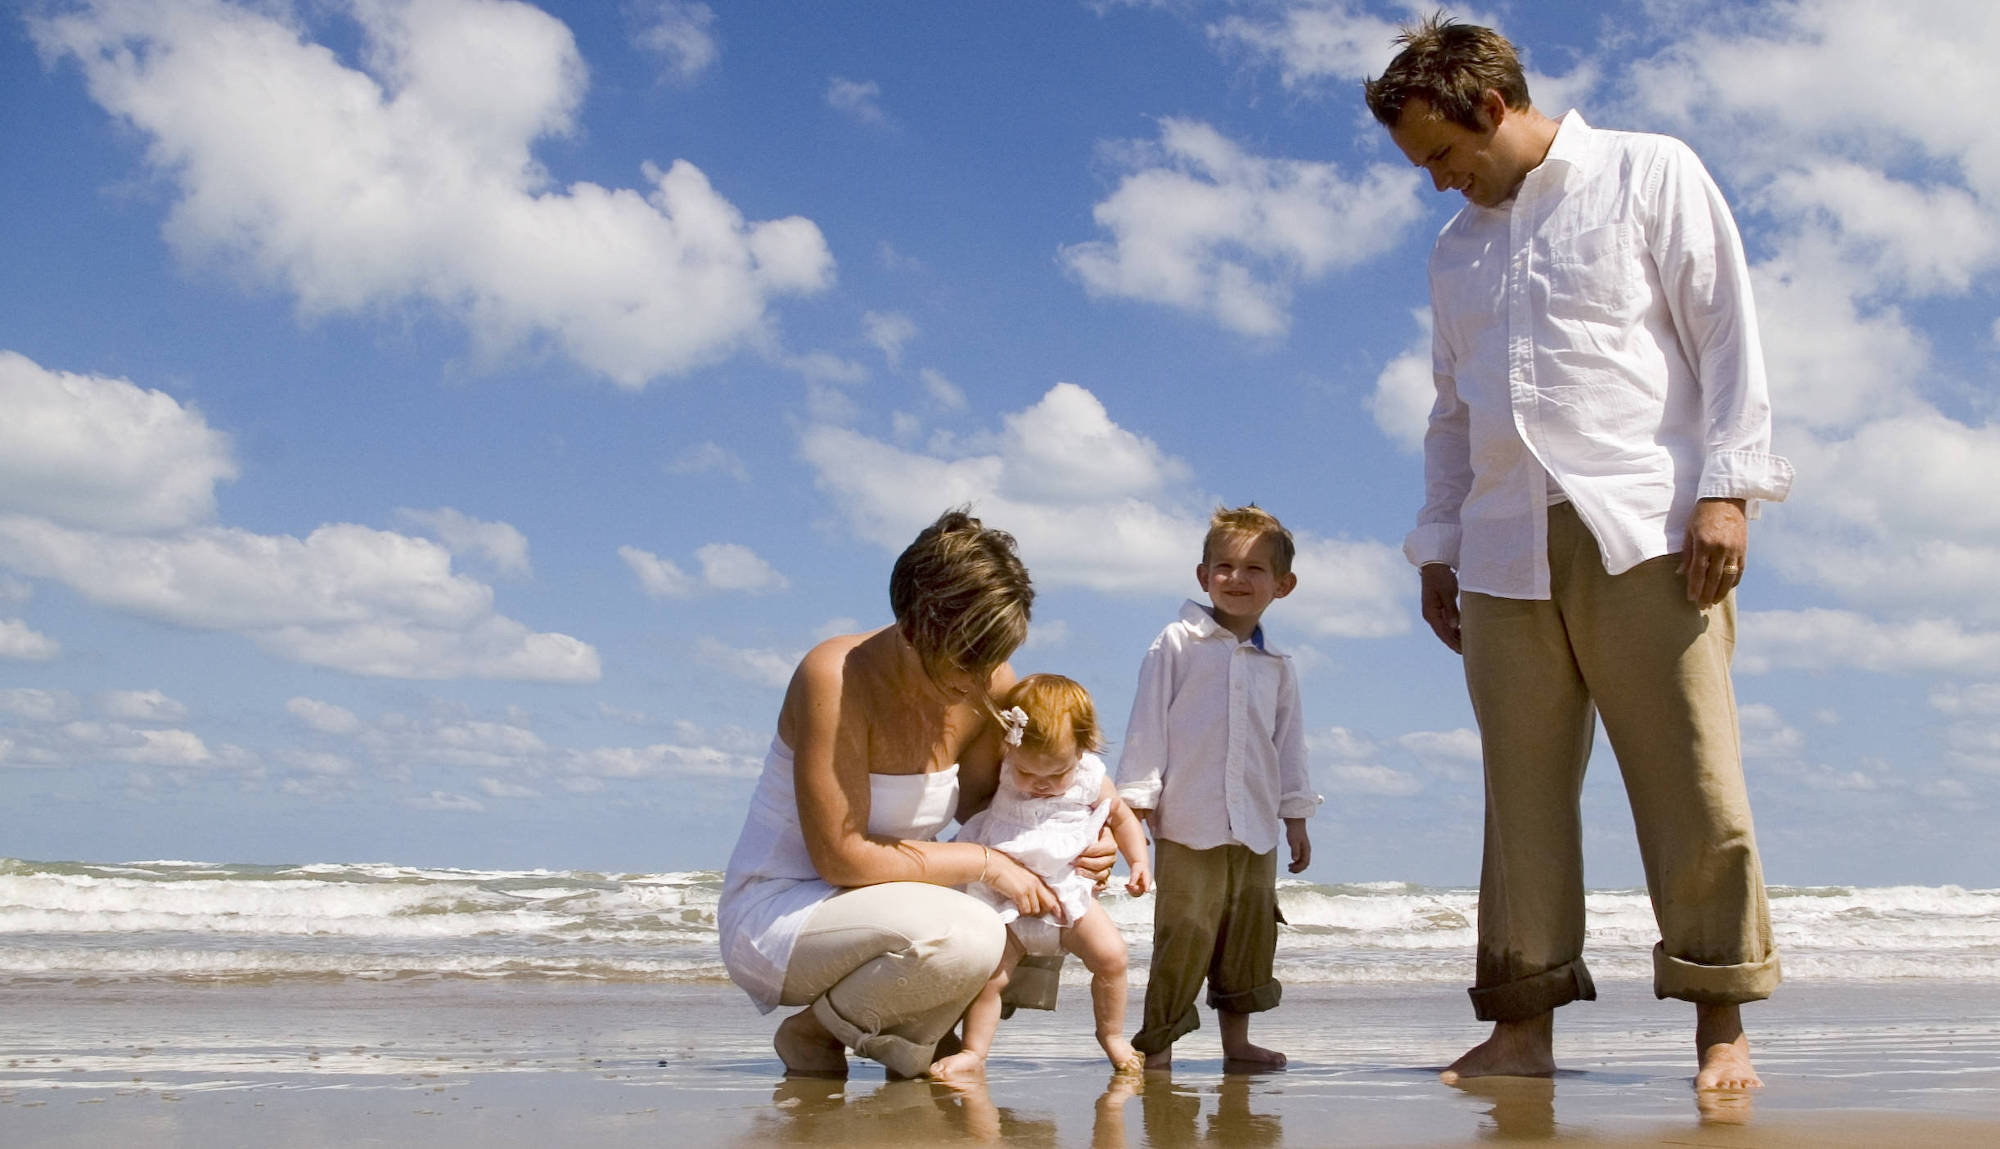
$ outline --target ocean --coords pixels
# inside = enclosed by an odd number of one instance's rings
[[[256,866],[165,860],[115,864],[0,860],[0,984],[157,980],[211,982],[298,979],[542,979],[617,982],[718,982],[726,980],[716,945],[715,910],[723,878],[719,871],[644,874],[546,870],[491,871],[344,863]],[[2000,890],[1910,886],[1868,887],[1772,887],[1772,920],[1789,979],[2000,981]],[[1475,891],[1394,883],[1322,885],[1284,879],[1277,976],[1295,985],[1464,984],[1471,974]],[[1589,959],[1598,978],[1648,980],[1655,931],[1645,891],[1611,889],[1588,894]],[[1127,899],[1114,885],[1103,902],[1126,936],[1139,983],[1150,948],[1151,898]],[[1074,962],[1067,978],[1086,977]]]

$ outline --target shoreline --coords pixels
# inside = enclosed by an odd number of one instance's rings
[[[1766,1090],[1702,1109],[1693,1094],[1692,1010],[1653,998],[1644,983],[1600,983],[1601,999],[1558,1014],[1558,1076],[1442,1085],[1435,1071],[1483,1034],[1458,990],[1427,986],[1290,989],[1280,1009],[1253,1021],[1253,1037],[1291,1054],[1287,1072],[1224,1075],[1211,1019],[1181,1042],[1174,1072],[1115,1084],[1091,1035],[1087,994],[1067,985],[1056,1013],[1022,1012],[1001,1028],[981,1090],[884,1080],[879,1067],[857,1061],[847,1082],[785,1081],[767,1042],[780,1016],[762,1016],[730,985],[414,979],[388,982],[29,984],[0,985],[0,1140],[40,1147],[416,1144],[483,1149],[536,1145],[845,1146],[992,1142],[1054,1146],[1456,1146],[1517,1139],[1560,1145],[1767,1146],[2000,1143],[2000,983],[1800,983],[1745,1011]]]

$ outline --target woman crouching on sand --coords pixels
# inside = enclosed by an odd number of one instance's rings
[[[749,814],[729,864],[717,919],[724,961],[732,978],[766,1013],[780,1005],[807,1007],[782,1022],[773,1041],[788,1073],[843,1076],[849,1047],[903,1077],[921,1076],[935,1059],[936,1047],[993,973],[1002,955],[1006,930],[991,907],[951,887],[982,881],[1030,916],[1055,910],[1057,898],[1041,878],[1000,852],[974,844],[934,841],[946,824],[985,808],[997,785],[1001,730],[990,699],[1015,684],[1007,660],[1026,637],[1033,589],[1010,536],[953,510],[924,530],[896,561],[889,586],[896,623],[871,632],[828,639],[806,654],[791,680]],[[1099,848],[1098,869],[1108,872],[1110,855]]]

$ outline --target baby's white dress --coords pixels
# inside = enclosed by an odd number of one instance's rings
[[[1113,807],[1103,794],[1106,766],[1096,754],[1084,753],[1072,774],[1070,785],[1060,794],[1038,799],[1023,789],[1011,767],[1002,766],[1000,783],[990,805],[964,824],[954,840],[979,843],[1005,853],[1046,880],[1061,902],[1064,920],[1059,923],[1048,916],[1021,919],[1014,903],[983,884],[974,883],[967,891],[992,905],[1030,954],[1052,954],[1060,951],[1059,927],[1080,921],[1094,901],[1095,881],[1076,872],[1072,863],[1082,851],[1096,841]]]

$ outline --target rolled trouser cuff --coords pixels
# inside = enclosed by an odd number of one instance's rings
[[[1519,1021],[1531,1018],[1576,1000],[1596,1000],[1594,983],[1584,962],[1578,959],[1546,971],[1499,985],[1473,988],[1468,991],[1478,1019],[1486,1021]]]
[[[905,1078],[919,1077],[927,1071],[935,1059],[935,1043],[919,1043],[890,1033],[866,1031],[840,1015],[827,994],[812,1002],[811,1010],[816,1020],[834,1037],[856,1053],[879,1063],[891,1072]]]
[[[1016,964],[1001,995],[1003,1020],[1017,1008],[1056,1010],[1061,970],[1066,956],[1060,952],[1052,955],[1026,955]]]
[[[1657,998],[1672,998],[1700,1004],[1730,1005],[1767,999],[1782,980],[1779,955],[1773,951],[1764,961],[1725,965],[1701,964],[1674,957],[1666,953],[1664,943],[1657,943],[1653,951],[1655,991]]]
[[[1139,1052],[1150,1055],[1165,1052],[1181,1037],[1199,1028],[1199,1011],[1191,1004],[1171,1025],[1165,1027],[1141,1029],[1132,1039],[1132,1046]]]
[[[1217,992],[1211,985],[1207,995],[1207,1001],[1210,1007],[1217,1010],[1245,1014],[1266,1011],[1276,1008],[1280,1003],[1283,985],[1275,979],[1267,983],[1249,990],[1226,993]]]

